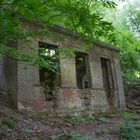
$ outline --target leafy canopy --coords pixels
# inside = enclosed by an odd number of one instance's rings
[[[112,22],[115,29],[114,32],[113,41],[110,37],[109,40],[104,40],[111,43],[119,47],[121,52],[120,53],[121,62],[123,75],[125,80],[128,82],[139,82],[140,84],[140,40],[139,36],[140,34],[139,30],[140,24],[140,5],[139,0],[126,0],[128,1],[121,2],[119,6],[117,6],[115,11],[110,11],[110,10],[106,12],[108,16],[107,19],[111,22]]]
[[[22,18],[24,18],[30,20],[36,19],[36,20],[47,23],[46,24],[46,33],[50,34],[49,33],[47,26],[52,26],[56,24],[57,24],[61,25],[81,34],[81,36],[86,35],[87,35],[92,39],[96,39],[102,36],[110,37],[112,32],[113,28],[112,24],[104,19],[103,9],[108,9],[115,8],[116,4],[113,1],[109,0],[0,0],[0,53],[3,55],[7,54],[14,58],[26,61],[31,61],[36,59],[37,61],[37,57],[34,58],[35,54],[36,53],[34,53],[29,56],[20,52],[20,53],[13,49],[9,48],[6,47],[9,40],[17,40],[25,42],[29,36],[31,36],[35,34],[33,33],[24,31],[21,27],[22,22]]]

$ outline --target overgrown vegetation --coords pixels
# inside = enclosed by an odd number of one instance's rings
[[[10,129],[14,129],[15,125],[15,121],[14,120],[9,118],[4,118],[6,119],[3,119],[1,123],[3,124],[1,125],[5,125]]]
[[[97,120],[96,116],[91,115],[79,116],[70,115],[66,115],[65,117],[64,115],[64,120],[67,121],[69,121],[80,122],[80,123],[88,121],[93,121]]]
[[[91,121],[96,121],[100,122],[105,123],[109,122],[109,119],[112,119],[114,116],[110,114],[106,115],[108,114],[101,114],[97,115],[87,115],[79,116],[75,115],[77,116],[72,115],[68,115],[64,116],[63,120],[64,119],[66,121],[70,121],[82,123],[90,121],[93,122]]]
[[[0,120],[0,128],[6,128],[7,130],[10,129],[14,129],[15,127],[16,122],[15,121],[14,119],[9,117],[6,115],[4,115]]]
[[[132,0],[120,1],[116,0],[116,2],[118,5],[115,10],[112,10],[106,11],[106,14],[105,18],[112,22],[115,29],[113,32],[113,36],[107,40],[103,38],[100,39],[102,40],[110,43],[120,48],[120,55],[122,71],[123,77],[125,81],[126,82],[136,84],[140,84],[140,40],[139,36],[140,34],[139,30],[140,22],[140,8],[139,10],[140,5],[139,0],[135,0],[131,1]]]
[[[38,65],[41,67],[46,67],[51,70],[55,69],[49,62],[39,57],[35,50],[31,50],[30,54],[24,54],[22,51],[22,47],[30,47],[31,37],[35,36],[39,34],[44,34],[50,36],[54,34],[51,32],[49,27],[56,25],[60,25],[70,29],[75,32],[79,32],[81,36],[79,37],[81,38],[86,35],[90,37],[91,40],[85,43],[91,43],[98,39],[106,41],[120,47],[121,52],[120,54],[123,73],[123,76],[126,82],[131,82],[140,83],[140,41],[139,37],[140,31],[139,32],[140,22],[140,14],[139,9],[140,5],[139,0],[128,1],[124,1],[119,4],[120,1],[116,0],[21,0],[0,0],[0,52],[1,56],[9,55],[8,56],[21,61],[29,61],[33,65]],[[31,32],[23,30],[23,19],[45,23],[43,28],[38,31],[31,31]],[[10,40],[15,40],[14,45],[15,47],[19,41],[22,45],[18,45],[18,50],[11,48],[7,47],[7,42],[12,41]]]
[[[121,129],[121,134],[122,138],[126,138],[128,140],[139,140],[140,136],[140,124],[139,126],[140,117],[139,117],[134,114],[129,113],[125,112],[122,116],[123,116],[124,122],[123,124],[119,125],[120,131]]]
[[[57,136],[51,140],[94,140],[94,139],[88,136],[83,135],[78,133],[73,133],[75,134],[66,134]]]
[[[112,24],[103,18],[103,12],[97,9],[110,9],[115,7],[115,3],[113,1],[107,0],[104,1],[100,0],[44,0],[0,0],[0,53],[3,57],[3,55],[8,55],[8,56],[21,61],[28,61],[32,64],[38,64],[49,69],[53,69],[47,61],[44,62],[42,58],[38,57],[38,52],[31,50],[30,54],[25,54],[22,52],[24,47],[30,46],[31,38],[32,37],[40,34],[44,34],[49,36],[54,34],[49,28],[52,27],[56,24],[61,25],[81,34],[81,36],[86,35],[90,36],[91,40],[96,39],[100,36],[105,36],[109,37],[111,32],[113,28]],[[26,31],[24,26],[26,21],[33,21],[41,23],[45,23],[41,30],[35,31]],[[17,51],[16,48],[11,48],[7,47],[7,42],[12,41],[10,40],[14,40],[13,47],[16,47],[19,42],[18,49]]]

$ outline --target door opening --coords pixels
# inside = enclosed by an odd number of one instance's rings
[[[111,89],[113,88],[113,78],[112,73],[111,64],[110,60],[105,58],[101,58],[101,65],[102,69],[103,83],[104,88],[107,95],[109,106],[112,107],[114,106],[113,94]]]

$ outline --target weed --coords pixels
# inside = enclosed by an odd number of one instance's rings
[[[119,126],[119,127],[121,131],[121,135],[122,137],[127,139],[128,140],[139,140],[140,136],[140,126],[138,122],[140,118],[136,115],[131,113],[126,112],[122,114],[123,120],[124,118],[124,123],[120,125]]]
[[[5,125],[9,126],[8,127],[8,128],[13,129],[14,129],[15,125],[15,121],[11,119],[7,118],[6,118],[2,120],[2,124]]]
[[[110,121],[108,120],[112,117],[109,118],[109,117],[100,116],[92,115],[76,116],[68,115],[64,117],[65,120],[79,122],[81,123],[91,121],[98,121],[103,123],[107,123]]]
[[[71,140],[94,140],[94,139],[88,136],[87,136],[77,133],[68,135],[63,134],[65,135],[60,135],[52,139],[55,140],[66,140],[64,139]]]
[[[93,116],[89,115],[81,116],[77,116],[67,115],[63,118],[66,120],[78,122],[82,122],[81,123],[83,122],[90,121],[94,121],[97,119]]]
[[[140,116],[139,118],[136,114],[125,112],[122,114],[122,117],[127,121],[136,121],[140,120]]]
[[[122,124],[119,126],[121,131],[121,135],[122,137],[127,139],[128,140],[138,140],[140,137],[140,126],[137,125],[132,123],[125,123],[123,124]]]

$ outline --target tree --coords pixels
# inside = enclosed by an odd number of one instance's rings
[[[129,0],[127,1],[121,2],[121,3],[116,9],[116,10],[111,13],[110,11],[108,12],[107,10],[107,12],[110,22],[112,22],[115,29],[114,31],[114,35],[113,39],[105,40],[119,47],[121,52],[120,53],[121,62],[123,75],[124,79],[128,82],[140,82],[140,40],[138,36],[139,35],[139,31],[140,21],[138,20],[139,18],[139,10],[138,10],[140,5],[139,0],[132,0],[134,1]]]
[[[129,1],[125,2],[123,7],[126,14],[125,19],[131,31],[132,30],[134,32],[140,32],[140,4],[139,0],[132,0],[134,1],[127,0]]]
[[[35,58],[36,60],[38,59],[35,55],[35,53],[29,56],[20,52],[15,49],[7,47],[7,42],[11,41],[12,40],[17,40],[21,41],[25,43],[29,41],[26,39],[30,36],[36,35],[37,34],[31,32],[27,32],[21,28],[22,21],[22,17],[23,18],[30,20],[34,20],[34,19],[38,21],[44,22],[47,24],[46,25],[42,31],[43,34],[45,30],[45,34],[49,35],[50,30],[49,32],[48,26],[52,26],[56,24],[58,24],[68,28],[75,32],[79,32],[82,36],[87,35],[92,39],[96,39],[101,36],[105,36],[108,37],[110,36],[113,29],[112,24],[104,19],[103,14],[100,9],[108,9],[113,8],[115,7],[115,3],[113,1],[109,0],[0,0],[0,53],[3,55],[8,55],[13,58],[20,60],[27,61],[31,61],[35,62]]]

